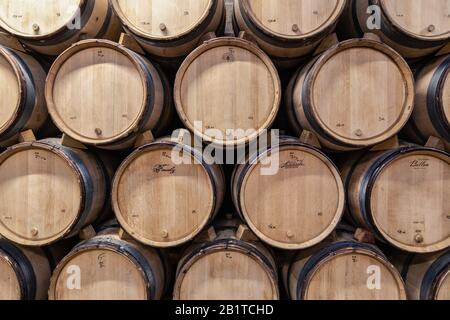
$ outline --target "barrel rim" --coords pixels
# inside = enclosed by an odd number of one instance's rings
[[[124,27],[128,29],[132,34],[137,36],[145,40],[156,41],[170,41],[179,39],[188,35],[194,31],[208,19],[215,4],[219,4],[217,3],[224,0],[208,0],[208,5],[206,9],[203,13],[199,20],[194,23],[189,29],[177,35],[166,37],[162,37],[154,36],[144,32],[137,28],[135,24],[131,23],[129,18],[123,13],[119,0],[109,0],[112,7],[114,11],[117,16],[121,21]]]
[[[197,236],[211,221],[217,210],[217,199],[214,182],[215,180],[213,174],[208,170],[205,163],[192,147],[174,142],[164,141],[157,141],[143,146],[137,149],[126,158],[121,164],[114,175],[111,191],[111,197],[112,207],[116,217],[123,229],[135,239],[144,244],[160,248],[169,248],[178,246],[188,242]],[[180,239],[168,242],[166,241],[163,242],[151,240],[141,235],[125,221],[119,204],[118,197],[120,180],[121,180],[128,168],[134,161],[146,153],[161,149],[172,149],[179,146],[185,152],[189,153],[201,166],[208,180],[209,187],[211,194],[209,209],[209,215],[205,215],[204,219],[200,225],[193,231],[185,237]]]
[[[313,116],[319,128],[326,133],[326,135],[340,143],[358,148],[362,148],[380,143],[397,134],[406,124],[413,113],[415,85],[415,81],[411,69],[405,60],[394,50],[381,42],[365,38],[363,39],[352,39],[341,42],[334,46],[318,57],[317,61],[312,65],[306,76],[302,94],[307,96],[307,104],[308,110]],[[383,132],[374,137],[363,139],[353,139],[345,137],[335,133],[333,129],[328,127],[321,118],[313,99],[313,93],[315,89],[315,82],[323,66],[332,58],[337,54],[353,48],[366,48],[378,51],[387,56],[398,68],[399,72],[403,75],[405,91],[404,103],[402,109],[399,113],[398,120],[393,122],[393,124]]]
[[[435,287],[433,291],[434,291],[433,296],[437,298],[441,295],[442,287],[445,282],[449,282],[450,280],[450,266],[448,266],[447,270],[445,270],[442,272],[440,274],[438,278],[434,287]]]
[[[243,145],[254,140],[258,137],[268,128],[273,124],[280,108],[281,102],[281,81],[279,77],[278,72],[270,58],[253,42],[239,38],[233,37],[220,37],[206,41],[196,49],[185,59],[177,73],[174,86],[174,101],[176,110],[181,119],[186,127],[198,137],[202,139],[206,142],[220,146],[233,147]],[[261,62],[265,65],[268,71],[272,76],[274,88],[274,103],[267,120],[258,128],[254,134],[240,139],[232,140],[219,140],[206,135],[194,127],[186,113],[182,101],[182,86],[185,74],[195,60],[206,52],[217,47],[226,47],[228,46],[234,46],[250,52],[258,57]]]
[[[83,178],[82,174],[79,169],[70,157],[65,154],[60,148],[42,141],[35,141],[31,142],[26,142],[20,143],[8,148],[7,150],[0,154],[0,168],[4,162],[13,155],[23,151],[38,149],[44,150],[53,154],[63,160],[72,171],[72,173],[76,176],[80,193],[80,202],[78,206],[77,211],[74,215],[71,223],[55,235],[39,240],[35,240],[17,234],[8,228],[0,220],[0,234],[4,237],[12,241],[21,245],[34,247],[48,245],[68,236],[72,233],[78,224],[78,220],[84,211],[84,207],[85,205],[83,200],[86,196],[86,191],[82,182]]]
[[[43,41],[47,39],[50,39],[66,31],[72,31],[67,26],[67,24],[77,18],[78,14],[78,10],[75,10],[72,16],[67,22],[57,29],[52,31],[52,32],[41,35],[32,35],[21,32],[12,28],[2,19],[0,19],[0,27],[2,28],[11,34],[15,36],[25,40],[38,41]],[[96,1],[94,0],[78,0],[78,7],[81,12],[86,5],[87,5],[88,1]]]
[[[62,66],[77,53],[92,48],[106,48],[118,52],[127,58],[133,64],[140,75],[143,89],[143,94],[144,98],[154,94],[149,92],[147,87],[146,74],[137,60],[136,56],[141,57],[141,56],[131,51],[122,45],[106,39],[90,39],[77,42],[67,49],[55,60],[50,69],[46,80],[45,95],[48,111],[56,126],[64,133],[78,141],[88,144],[98,146],[106,146],[122,140],[135,134],[136,129],[145,118],[146,110],[146,99],[143,99],[139,113],[127,129],[111,138],[107,139],[94,139],[85,137],[77,133],[68,126],[63,118],[59,115],[58,108],[53,98],[53,93],[58,73]]]
[[[19,300],[26,297],[24,297],[24,292],[23,283],[21,283],[20,276],[21,278],[21,273],[18,264],[13,261],[12,260],[8,253],[3,250],[0,245],[0,260],[4,262],[10,269],[15,276],[15,281],[17,285],[17,290],[19,295],[16,298]],[[4,257],[7,256],[8,258]]]
[[[239,2],[239,7],[243,10],[245,14],[256,29],[266,36],[275,38],[279,41],[287,41],[291,42],[294,41],[303,42],[316,37],[321,34],[326,33],[335,26],[345,9],[348,0],[335,0],[336,4],[332,14],[330,15],[330,19],[328,19],[320,26],[314,30],[309,32],[305,34],[297,35],[287,35],[274,31],[270,29],[258,19],[256,15],[252,9],[251,5],[248,0],[234,0],[235,7],[234,11],[238,7],[237,4]]]
[[[243,190],[247,184],[248,180],[250,176],[256,168],[256,164],[265,156],[272,151],[272,147],[248,161],[246,163],[239,174],[241,179],[234,180],[232,188],[236,190],[238,210],[242,215],[244,219],[253,232],[264,242],[276,248],[288,250],[299,250],[311,247],[326,239],[338,225],[342,218],[344,213],[345,203],[345,191],[341,176],[335,164],[322,152],[316,148],[298,141],[289,140],[280,142],[278,152],[282,150],[295,148],[311,154],[324,163],[329,168],[330,172],[334,177],[338,191],[338,200],[336,212],[329,226],[317,236],[301,244],[291,243],[287,243],[275,240],[267,236],[258,229],[252,221],[247,211],[243,205],[245,202]]]

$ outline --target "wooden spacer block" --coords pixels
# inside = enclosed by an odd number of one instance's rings
[[[133,238],[122,228],[120,228],[118,234],[120,239],[125,240],[133,240]]]
[[[314,56],[320,55],[321,54],[329,49],[339,43],[339,40],[336,34],[337,33],[333,33],[331,34],[322,40],[322,41],[318,47],[315,51],[313,55]]]
[[[180,144],[191,145],[192,139],[191,135],[189,131],[185,129],[180,129],[179,131],[178,129],[178,134],[174,141],[175,142]]]
[[[79,233],[79,238],[83,240],[87,240],[92,238],[96,236],[96,232],[92,225],[90,225],[82,229]]]
[[[19,133],[19,135],[18,139],[20,143],[25,142],[33,142],[37,140],[34,134],[33,130],[29,129],[31,130],[22,131],[24,132]]]
[[[61,146],[62,145],[66,147],[72,148],[85,150],[88,149],[86,146],[81,143],[77,141],[65,134],[63,134],[61,142]]]
[[[243,241],[254,242],[255,242],[259,241],[258,237],[250,230],[248,226],[241,224],[238,229],[236,233],[236,238]]]
[[[135,39],[131,36],[126,33],[121,33],[121,35],[119,41],[120,44],[133,51],[142,55],[145,55],[145,51],[143,49]]]
[[[200,44],[204,43],[213,39],[217,38],[217,36],[215,32],[209,32],[205,34],[200,38],[199,43]]]
[[[258,45],[258,43],[256,39],[252,35],[247,32],[243,31],[240,31],[238,37],[238,38],[249,41],[255,44],[256,45]]]
[[[448,43],[448,44],[438,51],[436,54],[437,58],[439,56],[441,56],[445,55],[450,54],[450,43]]]
[[[444,151],[446,151],[445,145],[443,141],[439,138],[432,136],[430,136],[425,146],[426,147],[437,149]]]
[[[359,228],[355,231],[354,238],[358,241],[363,243],[374,244],[375,244],[375,236],[370,232],[364,229],[360,228]]]
[[[391,138],[377,145],[370,149],[370,151],[375,152],[380,151],[384,151],[396,149],[400,147],[400,145],[399,140],[397,135],[396,135]]]
[[[201,243],[214,240],[218,237],[217,236],[214,226],[211,226],[206,230],[200,233],[194,240],[195,243]]]
[[[151,131],[147,131],[138,136],[135,143],[135,148],[137,148],[147,144],[149,144],[155,141],[154,135],[153,135]]]
[[[309,131],[305,130],[304,130],[301,135],[299,139],[301,142],[312,146],[317,148],[321,149],[321,145],[319,141],[319,140],[315,134]]]
[[[0,45],[2,45],[12,49],[26,53],[27,52],[23,45],[20,42],[20,41],[11,35],[7,33],[3,32],[0,31]]]
[[[363,37],[365,39],[371,40],[383,43],[383,42],[380,37],[377,34],[373,33],[368,32],[370,33],[365,33]]]

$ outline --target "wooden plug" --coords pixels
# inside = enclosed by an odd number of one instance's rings
[[[396,149],[398,149],[400,146],[399,140],[397,135],[396,135],[391,138],[377,145],[370,149],[371,152],[384,151]]]
[[[119,40],[119,44],[120,44],[129,49],[139,54],[144,55],[145,55],[145,51],[143,49],[135,39],[136,38],[134,38],[126,33],[121,33],[120,39]]]
[[[143,133],[137,137],[134,147],[137,148],[151,143],[155,141],[155,139],[153,134],[150,130]]]
[[[92,225],[90,225],[82,229],[79,233],[79,238],[83,240],[88,240],[96,236],[97,233],[96,232]]]
[[[15,50],[26,53],[27,52],[23,45],[20,43],[21,42],[11,35],[7,33],[3,32],[0,31],[0,45],[2,45]]]
[[[25,142],[33,142],[37,140],[34,134],[33,130],[29,129],[31,130],[24,131],[19,133],[19,135],[18,139],[20,143]]]
[[[61,142],[61,145],[67,147],[72,148],[85,150],[88,149],[86,146],[81,143],[77,141],[65,134],[63,134]]]
[[[120,228],[118,234],[119,238],[122,240],[135,240],[122,228]]]
[[[321,145],[319,141],[319,140],[315,134],[309,131],[305,130],[304,130],[301,135],[299,139],[301,142],[312,146],[317,148],[321,149]]]
[[[255,242],[259,241],[258,237],[250,230],[248,226],[241,224],[238,229],[236,233],[236,238],[243,241],[251,242]]]
[[[377,34],[373,33],[365,33],[363,37],[364,39],[376,41],[382,43],[383,43],[383,42],[379,36]]]
[[[446,151],[446,148],[444,142],[439,138],[432,136],[430,136],[425,146],[426,147],[432,148],[444,151]]]
[[[208,241],[212,241],[216,239],[217,238],[217,234],[215,229],[214,226],[212,226],[205,230],[198,235],[194,240],[195,243],[203,243]]]
[[[320,55],[321,54],[339,43],[339,40],[336,34],[337,33],[333,33],[323,39],[318,47],[315,51],[313,55],[314,56]]]
[[[354,237],[358,242],[371,244],[375,244],[375,236],[370,232],[364,229],[360,228],[358,228],[355,232]]]
[[[209,41],[214,39],[218,37],[217,36],[215,32],[209,32],[205,34],[200,38],[199,43],[200,44],[202,44]]]

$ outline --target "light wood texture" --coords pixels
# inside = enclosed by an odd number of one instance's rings
[[[222,30],[224,26],[225,9],[223,0],[138,0],[134,1],[120,0],[112,0],[111,2],[115,11],[122,22],[127,32],[134,36],[137,40],[147,52],[160,58],[167,59],[179,58],[185,56],[194,49],[202,35],[208,32]]]
[[[121,27],[116,17],[109,6],[108,0],[44,0],[39,2],[32,0],[9,0],[0,2],[0,27],[19,38],[29,48],[37,52],[47,55],[57,55],[82,38],[86,39],[99,37],[113,40],[117,40],[120,34]]]
[[[270,252],[258,243],[243,242],[235,238],[235,230],[230,229],[218,232],[216,239],[199,246],[195,246],[187,250],[178,267],[174,293],[174,300],[279,300],[277,273],[274,261]]]
[[[40,64],[30,55],[1,46],[0,47],[0,95],[3,99],[0,99],[0,147],[7,147],[18,142],[20,132],[29,129],[37,130],[43,125],[47,118],[47,113],[44,96],[44,90],[46,74]]]
[[[302,57],[313,52],[320,43],[320,41],[333,31],[339,18],[345,9],[346,0],[301,0],[280,0],[276,1],[264,0],[234,0],[234,11],[236,27],[240,30],[248,32],[256,38],[258,43],[270,56],[274,57],[278,65],[290,66],[285,61],[290,59],[297,60]]]
[[[121,45],[105,40],[86,40],[78,43],[62,54],[54,63],[49,73],[46,89],[46,98],[50,114],[60,130],[76,140],[86,144],[92,144],[103,148],[120,149],[133,146],[137,136],[148,130],[155,130],[155,135],[161,130],[167,122],[171,106],[170,90],[163,75],[147,60]]]
[[[108,229],[101,234],[77,246],[59,263],[52,276],[49,293],[49,299],[54,300],[141,300],[160,299],[164,289],[166,278],[166,271],[162,261],[156,250],[138,244],[132,241],[125,241],[120,239],[117,233],[118,229]],[[79,286],[76,286],[74,275],[79,275]],[[147,272],[153,273],[154,279],[148,279]],[[77,270],[75,274],[73,270]]]
[[[366,244],[358,243],[348,235],[343,236],[339,235],[329,239],[325,243],[298,254],[290,264],[285,265],[283,269],[285,280],[291,299],[300,300],[405,300],[407,295],[400,275],[393,265],[388,261],[376,247]],[[376,269],[378,281],[372,280]],[[326,250],[330,251],[326,254],[322,254]],[[300,277],[301,273],[305,277]]]
[[[106,171],[99,165],[99,161],[93,155],[81,150],[62,147],[57,139],[50,139],[37,142],[23,143],[10,148],[0,157],[0,219],[0,234],[10,240],[23,245],[34,246],[46,245],[78,233],[82,227],[88,225],[95,220],[103,208],[106,200],[106,187],[107,181]],[[81,219],[83,224],[78,224]]]
[[[450,159],[448,154],[438,150],[415,147],[404,147],[399,149],[382,152],[369,153],[357,162],[351,161],[343,166],[342,171],[348,186],[348,205],[350,215],[358,226],[364,227],[375,232],[378,237],[383,239],[392,245],[405,251],[421,253],[436,252],[449,246],[450,242],[450,204],[447,200],[450,195]],[[371,170],[376,169],[376,173]]]
[[[113,184],[112,198],[114,211],[123,228],[133,237],[146,244],[158,247],[171,247],[180,245],[194,238],[215,216],[223,200],[225,189],[225,183],[222,169],[217,165],[209,165],[205,162],[201,162],[199,152],[189,146],[175,143],[165,138],[139,148],[124,161],[116,174]],[[182,149],[184,153],[182,159],[187,160],[182,163],[177,162],[174,157]]]
[[[183,63],[177,74],[174,88],[175,102],[177,111],[187,128],[205,140],[219,145],[234,146],[244,144],[258,136],[273,123],[279,108],[281,96],[281,86],[277,71],[267,55],[251,42],[239,38],[224,37],[208,41],[193,52]],[[230,136],[230,130],[239,130]]]
[[[339,172],[332,162],[321,152],[292,138],[284,138],[280,140],[279,150],[276,156],[279,162],[272,175],[263,175],[264,164],[268,162],[267,153],[261,153],[258,158],[251,154],[249,160],[243,165],[238,165],[235,170],[232,181],[232,194],[234,203],[241,216],[261,239],[271,245],[282,249],[297,250],[313,246],[325,239],[335,228],[342,217],[345,199],[344,188]]]
[[[327,51],[298,72],[294,77],[287,91],[286,103],[291,125],[299,136],[303,129],[314,132],[319,138],[321,145],[328,149],[339,151],[346,151],[359,149],[380,143],[398,133],[408,120],[413,110],[414,90],[414,81],[411,71],[406,63],[398,54],[388,47],[376,41],[364,39],[357,39],[343,42]]]

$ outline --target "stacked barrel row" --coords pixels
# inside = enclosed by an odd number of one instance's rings
[[[191,0],[99,0],[47,1],[17,0],[0,2],[0,144],[4,149],[0,161],[0,299],[159,299],[170,296],[176,299],[390,299],[450,299],[450,156],[448,152],[450,141],[450,15],[448,1],[282,0]]]

